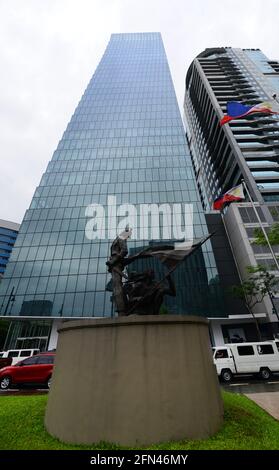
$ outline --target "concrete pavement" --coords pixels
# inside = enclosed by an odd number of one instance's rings
[[[249,393],[245,394],[246,396],[252,400],[266,411],[272,416],[276,419],[279,420],[279,391],[276,392],[272,391],[274,392],[256,393]]]
[[[250,378],[246,383],[243,377],[239,382],[233,383],[229,385],[223,385],[223,389],[230,392],[240,393],[246,396],[250,399],[254,401],[257,405],[261,407],[268,413],[276,419],[279,420],[279,383],[278,379],[268,382],[253,382]]]

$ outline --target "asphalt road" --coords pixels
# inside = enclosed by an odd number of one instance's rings
[[[243,376],[236,378],[229,384],[225,384],[222,382],[220,382],[221,387],[225,390],[230,392],[246,394],[253,393],[279,392],[279,374],[275,374],[270,380],[265,382],[251,376]],[[11,389],[4,391],[0,390],[0,397],[6,395],[30,395],[47,394],[49,390],[45,389],[34,389],[26,386],[25,388],[17,389]]]
[[[27,388],[23,388],[21,389],[10,389],[3,391],[4,390],[0,390],[0,397],[3,396],[12,395],[10,396],[23,395],[38,395],[47,394],[49,390],[45,389],[37,389]]]
[[[243,376],[236,378],[229,384],[225,384],[220,382],[221,387],[225,390],[230,392],[246,394],[255,393],[279,392],[279,375],[277,374],[267,381],[262,381],[256,378],[249,376]]]

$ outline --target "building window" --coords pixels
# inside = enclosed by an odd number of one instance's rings
[[[257,223],[258,221],[257,217],[253,208],[251,207],[240,207],[239,210],[239,212],[243,222],[246,223]],[[261,209],[258,207],[256,208],[261,221],[265,223],[265,219]]]

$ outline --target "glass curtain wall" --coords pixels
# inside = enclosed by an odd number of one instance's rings
[[[111,316],[112,312],[111,293],[105,290],[110,278],[105,263],[108,257],[111,241],[107,235],[102,239],[88,240],[85,231],[90,217],[86,216],[86,208],[91,204],[101,204],[105,209],[106,230],[108,222],[107,196],[115,196],[117,205],[133,204],[140,214],[140,204],[194,204],[194,236],[198,238],[208,233],[195,181],[188,147],[162,40],[160,33],[140,33],[136,34],[113,34],[100,63],[81,99],[36,190],[30,206],[25,215],[0,291],[1,316],[73,317]],[[209,316],[219,316],[224,314],[216,267],[210,243],[208,241],[201,252],[185,263],[176,272],[177,296],[170,306],[170,311],[181,313]],[[155,232],[140,235],[138,227],[134,227],[134,236],[138,230],[138,237],[127,243],[131,250],[148,245]],[[174,221],[170,219],[167,224],[171,228]]]

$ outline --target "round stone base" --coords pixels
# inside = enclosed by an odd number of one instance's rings
[[[219,384],[213,362],[209,339],[207,320],[199,317],[178,315],[142,316],[132,315],[127,317],[71,321],[65,322],[60,330],[53,377],[45,418],[45,426],[50,433],[65,442],[89,444],[105,441],[126,446],[139,446],[168,441],[206,438],[216,433],[222,424],[223,410]]]

